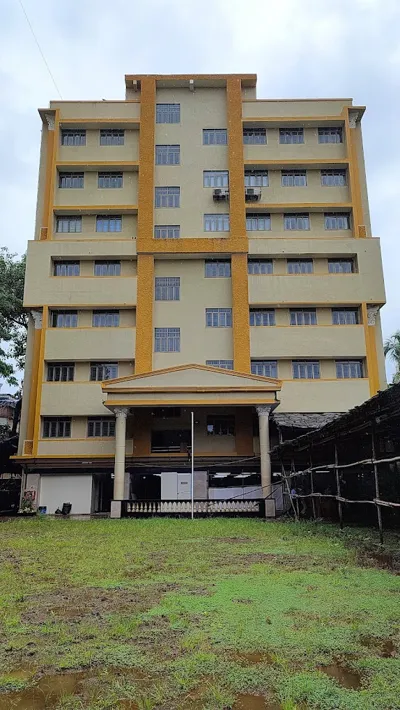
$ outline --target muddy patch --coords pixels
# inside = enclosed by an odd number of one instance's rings
[[[263,652],[239,652],[232,654],[229,658],[233,661],[246,666],[250,665],[263,664],[272,664],[273,660],[269,653]]]
[[[267,702],[264,697],[258,695],[244,694],[240,694],[237,698],[233,706],[232,705],[232,710],[281,710],[281,705],[273,702]]]
[[[347,668],[338,664],[332,664],[325,666],[319,666],[318,670],[337,681],[343,688],[358,690],[361,686],[361,679],[360,674],[353,670]]]
[[[396,657],[397,649],[394,643],[391,639],[384,639],[384,640],[377,638],[365,636],[360,639],[360,644],[374,652],[374,655],[377,655],[383,658],[387,658]]]
[[[303,570],[320,565],[319,562],[313,557],[309,555],[292,555],[261,553],[251,553],[240,557],[240,562],[247,565],[251,564],[264,563],[276,565],[278,567],[283,567],[289,571]]]
[[[99,588],[77,589],[70,589],[44,595],[27,596],[24,600],[28,607],[22,614],[22,621],[34,624],[41,624],[47,622],[49,618],[64,619],[76,623],[86,617],[102,617],[111,613],[127,613],[137,614],[151,607],[153,602],[159,598],[159,594],[166,590],[156,589],[155,585],[139,591],[118,589],[108,590]]]
[[[396,574],[400,574],[400,556],[398,553],[377,551],[379,550],[363,549],[358,555],[358,561],[360,565],[370,567],[376,567],[390,571]]]

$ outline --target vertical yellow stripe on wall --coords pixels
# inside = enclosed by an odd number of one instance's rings
[[[154,256],[147,254],[141,254],[141,249],[153,238],[154,170],[155,114],[156,84],[154,77],[146,77],[141,80],[141,102],[139,148],[138,218],[137,243],[137,293],[135,370],[137,374],[152,371],[153,327],[153,295],[154,273]]]
[[[45,343],[46,331],[48,324],[48,306],[43,306],[42,323],[42,328],[38,331],[40,334],[40,340],[38,364],[37,377],[37,386],[35,406],[34,433],[33,431],[33,455],[37,457],[38,449],[38,443],[40,436],[40,428],[41,418],[40,414],[41,408],[41,403],[42,389],[44,370],[44,361]]]
[[[153,309],[154,259],[153,255],[149,255],[139,254],[137,258],[137,304],[136,327],[136,340],[135,373],[139,374],[152,371],[153,329]]]
[[[248,286],[247,259],[248,243],[246,229],[244,190],[243,132],[242,127],[242,108],[241,81],[239,77],[227,77],[227,113],[229,160],[230,221],[230,238],[242,242],[245,253],[239,254],[232,254],[232,294],[234,370],[245,372],[250,372],[250,340]]]
[[[29,403],[28,418],[26,436],[26,440],[33,440],[34,432],[36,401],[39,376],[39,362],[42,333],[42,329],[36,329],[35,327],[33,334],[33,351],[31,376],[32,378],[31,383]]]
[[[377,359],[376,338],[375,325],[368,325],[368,311],[366,303],[362,303],[362,317],[364,328],[366,348],[367,371],[370,389],[370,395],[373,396],[379,391],[380,387],[378,363]]]
[[[353,211],[353,234],[356,238],[365,236],[365,230],[359,228],[364,225],[364,221],[361,196],[361,190],[358,163],[357,152],[355,141],[355,128],[350,128],[349,117],[349,110],[347,106],[344,113],[345,125],[345,134],[347,150],[347,155],[349,162],[349,183],[350,195]]]

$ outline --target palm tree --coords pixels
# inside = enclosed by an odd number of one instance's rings
[[[400,330],[398,330],[389,338],[385,341],[384,346],[384,353],[385,357],[389,356],[391,360],[395,362],[396,369],[395,373],[393,377],[393,384],[400,382]]]

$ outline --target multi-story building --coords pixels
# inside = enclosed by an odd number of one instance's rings
[[[40,110],[43,126],[35,236],[28,249],[25,306],[31,311],[21,426],[20,460],[26,473],[26,485],[51,514],[62,502],[72,502],[72,513],[107,511],[113,498],[113,514],[118,516],[121,500],[187,497],[188,452],[191,445],[191,415],[194,411],[195,497],[228,497],[262,484],[262,495],[270,495],[269,415],[343,412],[367,399],[385,385],[379,310],[385,300],[379,241],[371,235],[360,122],[365,110],[348,99],[294,100],[256,99],[256,75],[127,76],[125,101],[51,102],[50,108]]]

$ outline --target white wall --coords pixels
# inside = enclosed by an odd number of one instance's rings
[[[47,507],[47,514],[54,514],[57,508],[62,508],[62,504],[67,502],[72,504],[71,515],[82,514],[90,514],[92,502],[92,475],[68,475],[64,476],[56,475],[42,475],[40,484],[39,505]]]

